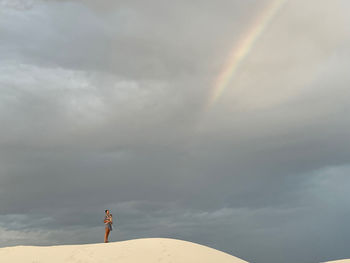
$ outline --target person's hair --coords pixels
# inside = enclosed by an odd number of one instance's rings
[[[105,213],[110,210],[106,209],[105,212]]]

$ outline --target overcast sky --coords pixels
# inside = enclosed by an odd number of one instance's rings
[[[288,0],[269,22],[242,62],[222,95],[215,104],[208,106],[208,100],[217,79],[227,63],[230,53],[270,4],[271,0],[136,1],[88,0],[0,0],[0,246],[69,244],[102,242],[104,233],[103,214],[108,207],[115,217],[116,225],[111,235],[111,241],[148,237],[172,237],[200,243],[226,252],[252,262],[265,263],[310,263],[350,257],[350,210],[349,206],[350,170],[350,89],[350,3],[346,0]]]

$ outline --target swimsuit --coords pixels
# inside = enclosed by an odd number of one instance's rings
[[[105,215],[104,220],[107,220],[110,221],[105,223],[105,228],[108,228],[111,232],[112,228],[112,216],[111,214],[109,215]]]

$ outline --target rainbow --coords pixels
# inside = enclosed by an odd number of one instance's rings
[[[234,76],[241,63],[242,63],[249,53],[258,39],[262,34],[271,21],[278,12],[280,10],[287,0],[272,0],[259,17],[255,21],[248,31],[241,37],[239,41],[234,47],[231,51],[228,59],[225,65],[216,80],[214,86],[210,92],[208,104],[208,107],[213,106],[221,96]]]

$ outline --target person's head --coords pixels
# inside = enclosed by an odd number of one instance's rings
[[[107,208],[105,211],[106,214],[109,214],[109,210]]]

